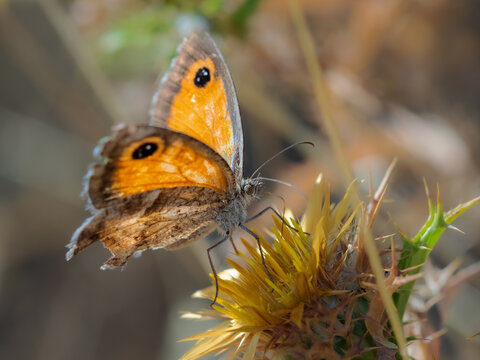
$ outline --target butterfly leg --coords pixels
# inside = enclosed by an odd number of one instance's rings
[[[210,306],[213,306],[216,302],[218,295],[219,290],[218,279],[217,273],[213,264],[212,257],[211,259],[210,251],[231,237],[229,233],[226,234],[228,235],[207,249],[207,253],[212,272],[214,276],[215,284],[215,296]]]
[[[274,282],[273,278],[267,266],[266,265],[264,256],[260,241],[260,239],[257,234],[256,234],[248,228],[242,224],[239,224],[239,227],[250,234],[252,236],[256,239],[260,253],[261,257],[261,260],[264,267],[269,278],[272,282]]]
[[[285,200],[281,195],[270,193],[270,195],[275,196],[281,199],[283,206],[282,217],[281,215],[282,222],[281,233],[283,237],[284,231],[284,225],[285,225],[283,220],[285,217]]]
[[[270,206],[268,206],[255,215],[245,221],[245,223],[246,223],[255,219],[256,219],[265,213],[269,210],[273,211],[277,217],[281,220],[283,224],[292,230],[298,232],[298,230],[287,223],[284,219],[280,214],[280,213]]]
[[[239,255],[239,252],[235,244],[234,243],[232,234],[230,232],[229,239],[230,241],[234,250],[236,255]]]

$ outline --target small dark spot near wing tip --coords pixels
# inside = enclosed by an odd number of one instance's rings
[[[194,83],[197,88],[203,88],[210,82],[211,78],[210,70],[206,67],[201,67],[203,68],[198,69],[194,78]]]

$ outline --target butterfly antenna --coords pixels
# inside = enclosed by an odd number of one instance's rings
[[[267,181],[269,181],[279,183],[290,187],[298,192],[308,201],[308,198],[306,194],[301,189],[294,185],[283,181],[281,180],[263,177],[257,177],[256,179]]]
[[[291,145],[285,148],[271,157],[262,164],[255,170],[251,176],[252,179],[260,170],[262,168],[271,161],[283,153],[294,147],[298,145],[305,144],[307,144],[313,146],[315,145],[311,142],[305,141],[301,141],[303,142],[298,142]]]

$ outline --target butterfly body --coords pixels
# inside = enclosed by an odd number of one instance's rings
[[[228,235],[235,228],[242,224],[244,224],[247,218],[247,208],[253,199],[257,197],[263,186],[263,183],[259,180],[250,178],[242,179],[241,183],[231,195],[231,196],[225,207],[221,209],[216,218],[217,225],[220,231]]]
[[[101,240],[113,255],[102,268],[123,266],[133,254],[149,249],[163,248],[167,250],[180,249],[216,230],[228,235],[247,220],[247,205],[256,197],[262,187],[261,180],[242,177],[243,136],[237,100],[230,75],[224,61],[213,40],[207,35],[194,34],[183,43],[170,72],[163,80],[159,90],[153,100],[150,125],[122,125],[114,128],[114,134],[102,141],[95,151],[97,158],[87,175],[85,193],[92,216],[75,232],[68,247],[67,260],[94,243]]]

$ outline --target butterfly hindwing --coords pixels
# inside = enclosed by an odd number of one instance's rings
[[[187,187],[160,189],[128,196],[124,198],[113,206],[101,209],[92,217],[86,220],[84,224],[75,232],[68,247],[67,259],[69,259],[96,241],[100,241],[111,251],[112,257],[103,265],[106,267],[123,266],[134,253],[143,251],[147,249],[164,248],[168,250],[179,249],[208,234],[215,228],[216,207],[221,205],[221,196],[212,189],[200,187]]]

